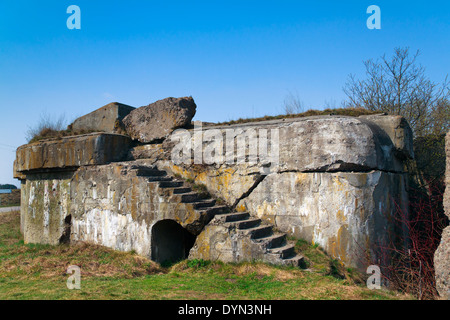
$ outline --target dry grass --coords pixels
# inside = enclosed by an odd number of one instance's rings
[[[33,276],[42,279],[48,279],[58,277],[67,276],[66,271],[69,266],[76,265],[80,267],[82,276],[87,277],[108,277],[131,278],[160,273],[164,270],[157,264],[149,259],[136,254],[116,251],[102,246],[83,243],[53,246],[47,245],[23,245],[22,237],[18,229],[20,221],[20,216],[18,212],[0,213],[0,232],[2,236],[0,240],[0,277],[13,277],[17,279],[28,279]]]
[[[81,135],[95,132],[97,131],[89,130],[83,130],[75,131],[70,128],[63,130],[56,130],[49,128],[44,128],[40,131],[35,134],[37,135],[32,136],[30,140],[29,139],[29,143],[32,143],[44,140],[51,139],[60,139],[64,137],[71,136]]]
[[[272,116],[267,116],[255,118],[241,118],[237,120],[233,120],[219,123],[216,125],[228,125],[245,123],[263,121],[282,119],[307,117],[314,116],[324,116],[329,115],[348,116],[357,117],[363,115],[368,115],[380,113],[379,111],[372,111],[362,108],[335,108],[337,109],[313,110],[309,110],[305,112],[301,113],[293,114],[287,114]]]
[[[77,131],[72,129],[72,124],[68,125],[67,126],[64,114],[57,119],[53,119],[50,115],[45,112],[41,114],[39,119],[35,125],[31,127],[29,127],[26,133],[26,138],[28,141],[28,143],[32,143],[48,139],[60,139],[67,136],[72,136],[91,133],[95,131],[89,130],[81,130]]]
[[[0,265],[2,270],[0,274],[7,277],[12,275],[17,279],[27,279],[32,275],[36,276],[42,279],[48,279],[60,276],[66,277],[66,271],[69,266],[74,265],[80,266],[82,277],[110,277],[129,278],[140,277],[146,275],[162,273],[162,269],[157,264],[146,258],[128,253],[114,251],[105,247],[83,243],[74,245],[44,246],[40,246],[36,249],[31,246],[18,246],[8,252],[11,257],[3,259]]]
[[[167,269],[162,267],[148,259],[133,253],[120,252],[100,246],[83,243],[56,246],[23,244],[23,240],[19,230],[19,212],[0,214],[0,299],[182,299],[235,299],[262,299],[266,300],[287,299],[346,299],[410,299],[411,297],[386,291],[372,291],[347,279],[339,279],[326,273],[322,266],[327,264],[327,258],[316,248],[311,249],[310,256],[314,265],[309,271],[288,267],[271,266],[263,263],[250,263],[230,264],[198,260],[182,261]],[[66,283],[68,276],[66,269],[72,265],[80,266],[82,283],[81,290],[67,290]],[[306,248],[305,242],[298,244]]]
[[[0,225],[14,225],[18,223],[19,222],[20,224],[20,213],[17,211],[10,211],[12,212],[8,212],[0,213]]]

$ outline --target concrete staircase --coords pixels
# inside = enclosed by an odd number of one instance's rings
[[[262,221],[261,219],[253,217],[247,212],[233,212],[228,206],[216,204],[216,200],[208,196],[201,195],[199,192],[194,192],[186,181],[169,176],[166,171],[160,170],[155,167],[138,167],[134,169],[137,176],[144,177],[151,183],[157,183],[159,195],[165,197],[172,202],[182,203],[192,207],[198,214],[200,218],[198,222],[200,226],[197,232],[201,232],[205,226],[211,223],[222,226],[238,234],[238,239],[250,240],[260,251],[259,256],[262,256],[262,261],[273,264],[280,265],[285,265],[306,268],[306,263],[304,257],[296,252],[294,244],[288,241],[285,233],[275,232],[272,225]]]

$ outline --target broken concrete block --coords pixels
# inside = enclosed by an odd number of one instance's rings
[[[121,103],[113,102],[75,120],[71,126],[74,132],[94,132],[117,133],[121,134],[125,132],[124,131],[122,120],[126,116],[135,108]]]
[[[190,124],[196,112],[196,105],[192,97],[174,98],[170,97],[137,109],[132,111],[129,115],[124,118],[123,122],[125,125],[126,131],[133,139],[143,143],[148,143],[156,140],[160,140],[165,138],[177,128],[184,127]]]

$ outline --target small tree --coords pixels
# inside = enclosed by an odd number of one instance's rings
[[[431,134],[441,134],[447,132],[450,127],[450,88],[447,76],[441,86],[426,78],[424,67],[416,62],[420,52],[418,51],[411,57],[408,48],[396,48],[393,56],[390,60],[384,54],[380,59],[374,60],[370,59],[364,62],[366,73],[366,79],[362,80],[357,79],[351,74],[343,90],[348,97],[347,106],[356,107],[362,107],[370,110],[384,112],[391,114],[401,115],[407,119],[416,137]]]

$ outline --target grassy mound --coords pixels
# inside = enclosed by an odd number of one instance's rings
[[[297,246],[307,257],[311,264],[307,271],[291,267],[279,267],[257,262],[251,263],[230,264],[199,260],[184,260],[166,269],[148,259],[131,252],[119,252],[101,246],[82,243],[73,245],[63,245],[53,246],[47,245],[25,244],[19,229],[20,217],[18,211],[10,213],[0,213],[0,299],[95,299],[99,300],[110,299],[221,299],[262,299],[266,300],[285,299],[408,299],[412,297],[384,290],[369,290],[356,272],[344,268],[331,259],[319,248],[302,241],[297,241]],[[81,270],[81,290],[69,290],[66,285],[69,275],[65,272],[70,265],[78,265]]]

